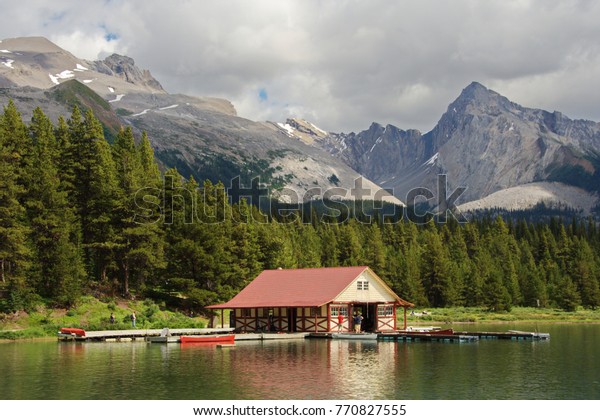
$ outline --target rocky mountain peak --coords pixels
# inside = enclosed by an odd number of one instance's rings
[[[134,59],[121,55],[115,53],[101,61],[96,61],[96,70],[107,75],[116,76],[124,80],[129,83],[144,86],[159,91],[164,91],[161,85],[151,74],[148,70],[141,69],[135,65]]]
[[[521,108],[519,105],[512,102],[507,98],[477,82],[473,82],[466,86],[456,100],[449,105],[448,112],[457,113],[473,114],[478,115],[485,114],[496,115],[502,110],[512,110]]]

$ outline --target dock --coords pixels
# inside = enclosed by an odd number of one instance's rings
[[[58,333],[58,339],[62,341],[76,341],[80,342],[103,341],[109,342],[113,341],[117,342],[128,341],[144,341],[163,344],[174,343],[179,343],[181,336],[201,335],[231,333],[235,330],[232,328],[199,328],[197,329],[149,329],[90,331],[86,331],[84,335],[68,334]],[[244,333],[242,334],[235,334],[235,341],[281,340],[302,339],[307,337],[310,333]]]
[[[199,328],[195,329],[146,329],[124,330],[86,331],[84,335],[58,333],[58,339],[62,341],[76,341],[80,342],[101,341],[142,341],[165,344],[172,343],[179,343],[182,336],[232,333],[234,328]],[[376,333],[375,340],[380,341],[393,341],[416,342],[432,341],[439,342],[471,342],[483,339],[516,340],[550,340],[550,333],[531,332],[511,330],[504,332],[480,332],[454,331],[450,329],[441,331],[413,331],[407,330]],[[235,342],[250,341],[288,340],[311,338],[321,338],[330,339],[334,338],[334,332],[303,332],[301,333],[247,333],[235,334]]]
[[[401,332],[399,333],[393,332],[395,333],[382,333],[378,335],[378,341],[393,341],[416,342],[471,342],[478,341],[481,337],[468,333],[437,334]]]
[[[548,333],[531,332],[511,330],[507,332],[456,332],[453,334],[465,334],[477,336],[481,339],[493,339],[516,340],[546,340],[550,339],[550,334]]]
[[[234,328],[184,328],[182,329],[141,329],[119,330],[91,331],[86,331],[84,336],[72,334],[66,334],[58,333],[58,339],[64,341],[135,341],[172,342],[178,342],[179,337],[183,335],[195,335],[233,333]]]
[[[529,332],[521,331],[493,332],[462,332],[450,330],[436,331],[410,331],[405,331],[383,332],[377,333],[377,341],[431,342],[473,342],[482,339],[526,340],[547,340],[551,337],[549,333]],[[333,338],[333,333],[326,332],[324,333],[311,333],[309,338]]]

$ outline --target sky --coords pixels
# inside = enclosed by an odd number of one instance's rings
[[[325,130],[345,133],[367,129],[371,123],[392,124],[403,129],[431,130],[450,104],[471,81],[477,81],[524,106],[560,111],[572,118],[600,120],[600,1],[513,0],[396,1],[388,0],[292,0],[146,1],[3,0],[0,15],[0,39],[22,36],[44,36],[80,58],[96,60],[115,52],[134,58],[138,66],[150,70],[168,92],[226,98],[234,104],[239,115],[253,120],[282,122],[289,117],[305,118]]]

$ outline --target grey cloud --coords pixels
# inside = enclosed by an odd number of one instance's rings
[[[132,56],[140,66],[150,69],[168,91],[201,95],[222,96],[233,101],[241,115],[254,119],[280,120],[292,115],[310,119],[324,129],[349,132],[367,128],[372,121],[394,124],[402,128],[431,129],[447,106],[469,82],[476,80],[524,105],[561,110],[570,116],[600,120],[598,83],[600,26],[596,22],[600,9],[598,2],[533,0],[527,1],[385,1],[381,0],[321,2],[313,0],[186,2],[132,1],[90,2],[84,9],[78,1],[56,0],[49,9],[45,2],[27,3],[7,0],[6,13],[0,17],[2,36],[44,35],[54,40],[63,40],[79,50],[98,55],[115,50]],[[120,39],[112,43],[100,39],[106,30],[118,34]],[[267,90],[270,99],[262,102],[258,96],[259,89]]]

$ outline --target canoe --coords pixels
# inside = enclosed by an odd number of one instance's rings
[[[85,337],[86,333],[85,330],[78,328],[61,328],[59,332],[61,334],[70,335],[74,335],[80,337]]]
[[[361,340],[377,340],[377,334],[373,333],[333,333],[332,336],[333,339],[340,339]]]
[[[234,343],[235,338],[235,334],[230,334],[226,335],[203,335],[185,336],[181,336],[179,341],[183,344],[202,343],[212,343],[217,344],[226,343],[230,344]]]

